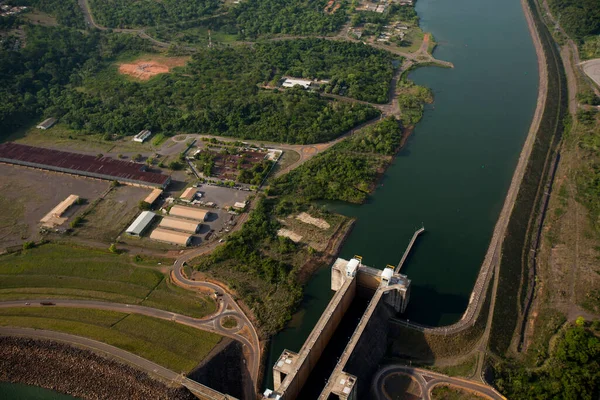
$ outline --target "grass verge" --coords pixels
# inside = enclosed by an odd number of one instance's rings
[[[201,318],[216,311],[216,304],[210,297],[190,292],[176,287],[170,283],[164,273],[158,269],[137,264],[134,258],[124,254],[118,255],[99,250],[60,244],[47,244],[40,247],[13,254],[0,256],[0,300],[7,300],[40,298],[67,298],[100,300],[123,303],[138,304],[184,314],[194,317]]]
[[[100,310],[61,308],[8,308],[0,309],[0,325],[52,330],[85,337],[100,341],[130,352],[177,372],[187,373],[197,366],[221,340],[221,336],[182,325],[145,316]]]

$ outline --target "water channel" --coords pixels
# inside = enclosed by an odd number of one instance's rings
[[[335,204],[333,210],[358,219],[354,229],[342,249],[340,257],[349,258],[356,254],[361,255],[366,265],[382,269],[387,264],[397,264],[414,231],[424,225],[427,231],[419,240],[402,271],[412,279],[412,298],[405,317],[410,320],[434,326],[449,324],[458,320],[464,312],[506,194],[536,106],[538,79],[536,54],[519,0],[418,0],[416,7],[424,31],[432,33],[439,45],[434,54],[437,58],[453,62],[455,69],[422,68],[412,72],[409,79],[434,90],[435,103],[427,107],[424,117],[367,204],[357,206]],[[266,387],[272,387],[272,366],[284,348],[298,352],[331,297],[329,268],[317,272],[307,286],[302,306],[287,328],[273,338],[266,366]]]

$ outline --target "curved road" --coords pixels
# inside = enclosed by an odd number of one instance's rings
[[[377,400],[392,400],[384,389],[384,382],[388,377],[399,374],[407,375],[413,378],[421,388],[421,398],[425,400],[430,400],[430,395],[433,388],[439,385],[447,385],[457,387],[472,392],[489,399],[496,400],[506,400],[506,398],[500,394],[492,387],[476,382],[460,378],[452,377],[422,369],[399,365],[391,365],[385,367],[378,371],[373,380],[371,390]]]
[[[253,384],[245,387],[247,398],[253,398],[255,393],[260,362],[260,354],[256,350],[256,345],[239,332],[250,322],[232,300],[230,306],[235,310],[227,310],[228,304],[225,300],[220,312],[204,319],[195,318],[167,311],[136,305],[113,303],[98,301],[62,299],[32,299],[0,302],[0,308],[29,307],[63,307],[97,309],[133,314],[138,314],[170,321],[190,326],[194,328],[215,333],[232,338],[242,343],[244,347],[248,349],[250,372]],[[220,321],[227,316],[235,316],[239,322],[237,330],[226,329],[222,327]],[[207,283],[197,282],[198,286],[204,286],[221,290],[218,286]],[[41,302],[48,302],[54,304],[43,306]],[[254,328],[249,324],[250,331],[255,333]]]
[[[192,250],[184,253],[175,261],[171,275],[173,282],[187,289],[199,289],[210,290],[221,294],[222,304],[221,308],[222,312],[211,318],[212,320],[221,318],[225,316],[235,316],[240,322],[239,329],[233,337],[229,331],[228,335],[243,343],[248,351],[248,366],[252,382],[252,393],[249,398],[253,398],[258,390],[261,358],[261,347],[259,338],[256,329],[246,315],[237,304],[229,293],[221,286],[209,282],[189,280],[183,273],[183,268],[186,262],[194,258],[212,251],[219,243],[215,242],[209,246]],[[240,219],[236,225],[237,230],[241,227],[248,213],[245,213]],[[250,338],[241,334],[243,327],[248,327]],[[223,329],[219,323],[219,328]]]

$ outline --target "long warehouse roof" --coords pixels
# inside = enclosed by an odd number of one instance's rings
[[[175,205],[170,209],[169,214],[173,216],[181,217],[200,221],[204,221],[208,212],[207,210],[197,208],[178,205]]]
[[[191,239],[191,235],[189,234],[161,228],[156,228],[150,235],[150,239],[171,243],[178,245],[184,246],[188,245]]]
[[[91,176],[106,179],[122,180],[166,186],[170,180],[170,176],[159,173],[145,171],[146,166],[140,163],[118,160],[107,157],[99,157],[30,146],[10,142],[0,144],[0,161],[16,164]]]
[[[155,213],[148,211],[143,211],[127,229],[126,231],[128,234],[137,235],[139,236],[150,223],[154,219]]]
[[[200,225],[199,222],[195,221],[178,218],[166,216],[160,222],[159,226],[164,228],[178,230],[191,233],[196,233]]]

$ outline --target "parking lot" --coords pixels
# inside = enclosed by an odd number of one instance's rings
[[[199,185],[198,192],[202,195],[200,200],[205,203],[214,203],[216,208],[227,209],[232,206],[237,202],[245,202],[253,192],[246,190],[241,190],[205,184]]]

